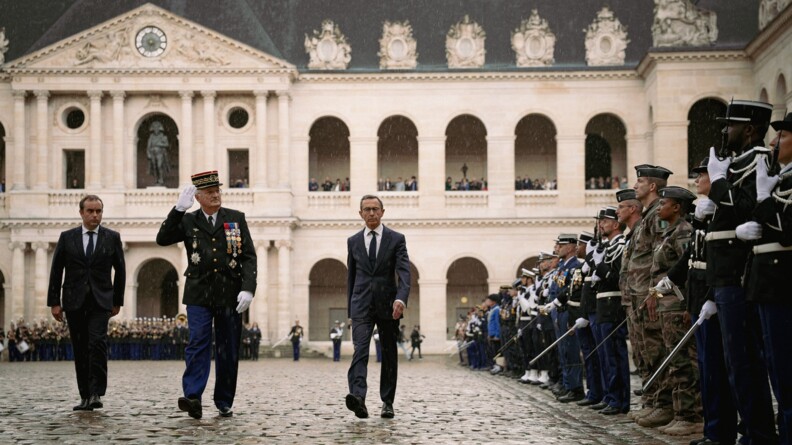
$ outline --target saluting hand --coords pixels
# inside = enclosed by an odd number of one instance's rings
[[[188,185],[182,192],[179,198],[175,207],[177,211],[183,212],[189,210],[193,206],[194,202],[194,198],[196,191],[196,187],[193,185]]]

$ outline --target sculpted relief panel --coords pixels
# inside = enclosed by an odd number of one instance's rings
[[[759,29],[762,30],[783,10],[792,3],[792,0],[762,0],[759,7]]]
[[[377,53],[380,58],[380,69],[414,69],[417,65],[417,45],[416,41],[413,37],[413,31],[409,21],[397,22],[386,21],[383,25],[383,35],[380,41],[380,51]]]
[[[5,28],[0,28],[0,64],[4,63],[5,59],[5,54],[9,48],[9,41],[5,35]]]
[[[623,65],[626,56],[625,52],[628,42],[626,29],[608,7],[604,7],[598,12],[596,20],[584,31],[586,34],[585,44],[587,65],[592,66],[612,66]]]
[[[323,20],[321,27],[321,31],[317,30],[312,31],[314,36],[310,37],[306,34],[304,43],[305,49],[309,56],[308,69],[337,70],[346,70],[351,59],[351,48],[337,25],[332,20]]]
[[[464,19],[451,27],[447,34],[446,41],[446,55],[449,68],[478,68],[483,66],[485,62],[485,44],[486,34],[481,26],[475,22],[471,22],[469,16],[465,15]]]
[[[714,44],[718,36],[717,17],[714,12],[701,9],[692,4],[690,0],[655,0],[654,15],[654,21],[652,26],[653,42],[654,47],[704,46]]]
[[[511,44],[516,56],[516,65],[519,67],[526,67],[549,66],[554,63],[554,46],[557,39],[550,29],[547,20],[540,17],[537,10],[533,9],[529,18],[522,21],[521,25],[512,33]]]

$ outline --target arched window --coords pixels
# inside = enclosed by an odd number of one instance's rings
[[[173,265],[164,259],[152,259],[144,264],[139,270],[137,280],[137,304],[136,313],[138,317],[173,317],[177,315],[179,302],[178,287],[179,276]]]
[[[417,129],[411,120],[402,116],[393,116],[384,120],[378,130],[377,158],[378,162],[378,191],[408,191],[412,189],[417,190],[418,166],[418,150]]]
[[[518,123],[515,129],[515,190],[553,189],[556,182],[557,158],[556,128],[552,121],[545,116],[538,114],[531,114],[522,118]]]
[[[315,181],[318,185],[318,191],[349,191],[350,161],[350,145],[349,141],[350,131],[344,122],[334,117],[324,117],[317,120],[312,126],[309,133],[310,138],[309,145],[309,175],[311,179],[311,185]]]
[[[453,339],[455,325],[460,316],[466,315],[470,309],[483,301],[488,294],[488,272],[483,263],[477,259],[470,257],[464,257],[453,262],[449,267],[447,273],[447,287],[446,291],[447,305],[447,318],[446,323],[448,335],[447,339]]]
[[[347,295],[346,290],[347,266],[340,261],[333,259],[324,259],[317,262],[311,269],[309,276],[310,283],[309,290],[309,325],[308,340],[313,341],[330,341],[329,332],[336,320],[346,323],[348,318],[347,311]],[[348,329],[344,329],[343,340],[349,340],[351,337]]]
[[[585,158],[585,184],[587,189],[607,189],[618,188],[618,184],[623,182],[627,172],[626,157],[627,150],[626,135],[626,128],[619,116],[609,113],[595,115],[586,125]]]
[[[708,155],[710,147],[720,148],[722,138],[721,131],[724,124],[716,120],[716,118],[725,116],[727,105],[718,98],[709,97],[700,100],[693,104],[688,113],[688,173],[695,167],[698,166],[702,159]]]
[[[470,115],[460,115],[452,120],[446,128],[446,138],[445,156],[446,164],[446,177],[450,179],[451,184],[446,184],[446,190],[485,190],[487,182],[486,178],[487,172],[487,153],[486,128],[480,119]]]

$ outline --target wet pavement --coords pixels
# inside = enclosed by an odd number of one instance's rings
[[[458,366],[454,358],[436,356],[410,362],[401,360],[394,419],[380,419],[378,394],[379,364],[369,363],[369,419],[358,419],[345,408],[347,357],[337,364],[328,359],[312,359],[295,362],[284,358],[240,363],[239,383],[233,418],[220,418],[210,399],[214,384],[212,375],[203,400],[204,418],[196,421],[177,409],[183,362],[109,362],[109,391],[103,399],[105,408],[91,412],[75,412],[70,409],[79,401],[72,362],[0,363],[0,390],[4,396],[0,409],[0,443],[38,444],[43,443],[77,444],[92,443],[211,443],[215,444],[306,443],[328,444],[351,443],[427,444],[466,443],[561,444],[687,444],[691,438],[675,438],[637,425],[624,415],[606,417],[586,408],[556,402],[549,392],[514,380]]]

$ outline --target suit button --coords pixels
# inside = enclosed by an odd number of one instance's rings
[[[215,258],[214,257],[213,262],[217,262],[217,259]]]
[[[733,243],[732,239],[731,241],[730,239],[728,242],[729,245],[732,245]]]
[[[188,273],[188,276],[191,276],[191,273]]]
[[[211,249],[214,251],[212,252],[216,252],[216,248]]]
[[[215,241],[217,240],[214,238],[212,238],[213,243]]]
[[[216,269],[214,269],[215,274],[218,270]]]
[[[774,264],[778,264],[778,259],[774,259]]]

